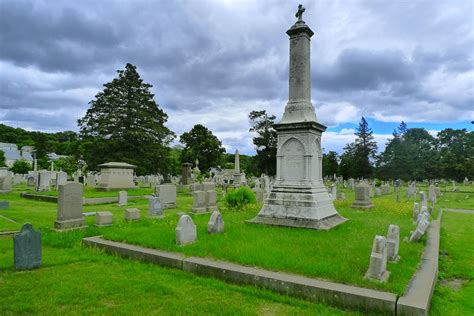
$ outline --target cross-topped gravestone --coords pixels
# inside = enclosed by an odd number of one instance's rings
[[[302,16],[305,11],[305,9],[302,4],[299,4],[298,6],[298,10],[295,15],[295,16],[298,20],[296,21],[302,21]]]

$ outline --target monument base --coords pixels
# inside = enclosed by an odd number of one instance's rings
[[[303,228],[324,230],[328,230],[340,224],[344,223],[347,219],[339,215],[334,207],[333,202],[323,184],[309,184],[305,185],[301,184],[285,184],[281,183],[274,186],[271,191],[265,199],[264,204],[258,215],[253,219],[246,222],[250,223]]]
[[[78,229],[87,227],[87,226],[84,219],[80,218],[81,219],[63,220],[57,220],[54,222],[54,226],[55,230],[65,230]]]
[[[199,208],[193,208],[191,209],[191,213],[197,214],[201,214],[208,213],[208,212],[205,207],[201,207]]]
[[[356,200],[352,203],[351,208],[358,208],[367,209],[375,207],[371,201],[366,201]]]
[[[364,278],[373,281],[377,281],[383,283],[387,282],[389,278],[390,274],[390,272],[389,271],[385,271],[380,277],[381,278],[377,278],[370,275],[369,271],[365,274]]]

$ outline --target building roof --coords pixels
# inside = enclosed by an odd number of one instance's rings
[[[123,162],[110,162],[106,163],[98,165],[98,167],[103,168],[114,168],[131,169],[135,169],[136,167],[137,166],[133,165]]]
[[[11,149],[7,147],[2,147],[4,148],[0,148],[0,150],[2,150],[4,152],[5,160],[12,160],[16,161],[17,160],[21,160],[22,158],[19,151],[15,149]]]

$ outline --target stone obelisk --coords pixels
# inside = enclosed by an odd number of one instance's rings
[[[327,128],[318,122],[314,108],[311,102],[310,40],[314,33],[301,18],[305,8],[300,4],[296,15],[297,21],[287,32],[290,38],[289,89],[289,98],[281,121],[274,126],[278,136],[277,159],[277,171],[275,183],[264,201],[264,204],[257,217],[248,222],[281,226],[300,227],[315,229],[329,229],[346,221],[336,210],[324,184],[322,178],[322,158],[321,135]]]

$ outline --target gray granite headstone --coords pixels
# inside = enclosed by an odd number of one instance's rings
[[[176,243],[179,245],[184,245],[195,242],[197,239],[197,233],[196,226],[193,222],[190,216],[186,215],[182,215],[179,221],[176,228]]]
[[[366,274],[366,277],[370,279],[375,279],[379,280],[383,282],[388,280],[389,273],[386,269],[387,261],[387,250],[386,241],[385,237],[377,235],[374,240],[373,245],[372,252],[370,258],[370,262],[369,269]]]
[[[68,229],[85,227],[86,226],[82,211],[83,197],[83,185],[79,183],[73,182],[69,182],[63,185],[59,185],[58,190],[57,219],[54,224],[56,229]]]
[[[32,225],[27,223],[23,225],[20,233],[14,234],[13,238],[14,244],[14,260],[15,270],[27,270],[35,268],[40,267],[42,262],[41,239],[41,233],[33,229]]]
[[[0,209],[9,209],[9,201],[0,201]]]
[[[224,231],[224,222],[221,215],[219,211],[214,211],[211,216],[207,226],[208,232],[210,234],[214,234],[223,233]]]
[[[160,197],[151,197],[149,200],[149,216],[152,217],[159,217],[163,216],[163,208]]]

